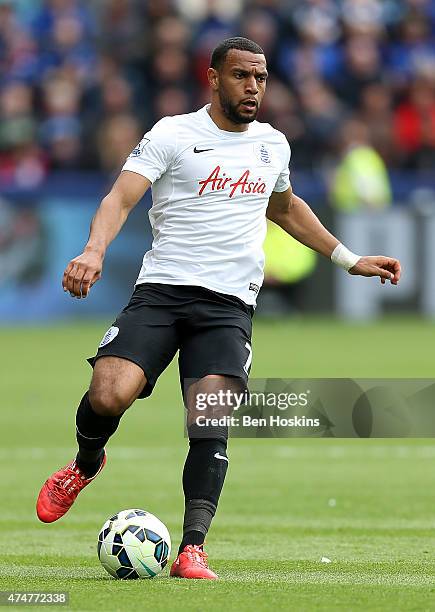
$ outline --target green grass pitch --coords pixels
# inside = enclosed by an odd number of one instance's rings
[[[78,323],[65,326],[0,330],[1,428],[0,467],[0,590],[69,590],[71,610],[127,611],[318,610],[435,610],[435,445],[432,440],[347,440],[319,439],[233,440],[230,446],[230,468],[220,507],[207,541],[211,567],[220,574],[220,582],[169,580],[168,568],[154,580],[126,582],[111,580],[100,565],[96,553],[97,533],[106,518],[122,508],[144,507],[165,521],[173,537],[173,556],[179,541],[183,504],[180,481],[186,446],[183,436],[183,416],[175,364],[162,376],[152,399],[135,403],[108,449],[108,465],[99,479],[85,491],[66,517],[53,525],[39,524],[34,513],[35,498],[45,477],[74,456],[74,410],[91,374],[84,358],[92,354],[107,325]],[[255,321],[253,377],[433,377],[433,325],[414,319],[399,318],[368,325],[351,325],[332,320],[300,319],[270,322]],[[333,561],[328,564],[319,562],[324,555]]]

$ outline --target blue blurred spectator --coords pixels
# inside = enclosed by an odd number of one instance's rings
[[[41,76],[52,70],[66,65],[72,67],[83,81],[90,80],[95,69],[96,54],[95,41],[95,27],[92,15],[88,8],[78,0],[46,0],[33,22],[33,30],[35,37],[38,42],[40,51],[40,68]]]

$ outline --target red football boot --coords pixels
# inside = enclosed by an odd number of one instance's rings
[[[54,522],[63,516],[71,507],[79,493],[91,482],[97,477],[105,465],[106,461],[106,453],[104,453],[102,462],[97,472],[93,477],[87,478],[77,465],[75,459],[69,464],[48,478],[42,487],[38,497],[36,506],[38,518],[43,522],[48,523]]]
[[[209,579],[214,580],[219,578],[214,572],[209,569],[207,562],[207,555],[203,550],[202,546],[192,545],[187,545],[174,561],[171,567],[170,574],[171,577],[185,578],[190,579]]]

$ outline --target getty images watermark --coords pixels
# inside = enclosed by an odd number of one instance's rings
[[[309,402],[310,389],[300,393],[288,392],[258,392],[245,390],[240,392],[228,389],[207,393],[197,392],[194,407],[196,413],[195,422],[198,427],[220,426],[237,427],[319,427],[320,419],[316,417],[312,418],[301,415],[288,416],[289,408],[302,408],[308,406]],[[246,413],[248,408],[261,409],[262,416]],[[224,411],[230,407],[233,414],[225,414],[219,417],[220,412]],[[265,414],[264,408],[277,410],[273,413]],[[210,416],[210,407],[216,415]],[[243,408],[243,414],[238,413]],[[284,411],[287,416],[283,415]]]
[[[237,379],[231,380],[227,388],[205,388],[196,380],[185,380],[185,397],[187,408],[187,431],[190,436],[207,437],[211,431],[228,428],[232,437],[275,437],[279,438],[298,437],[365,438],[412,437],[435,437],[435,380],[427,379],[250,379],[248,391]]]

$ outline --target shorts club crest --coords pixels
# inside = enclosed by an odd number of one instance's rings
[[[119,328],[115,326],[111,326],[105,334],[102,339],[99,345],[99,349],[105,346],[115,339],[119,332]]]

